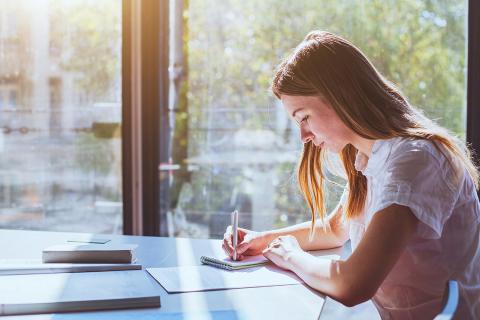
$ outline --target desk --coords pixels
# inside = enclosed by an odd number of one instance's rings
[[[296,285],[256,288],[251,288],[175,294],[169,294],[152,278],[152,283],[158,288],[158,292],[161,298],[161,308],[135,309],[108,311],[5,317],[1,319],[93,319],[97,320],[116,319],[181,319],[185,320],[220,319],[318,319],[325,302],[325,296],[304,285]],[[165,267],[199,265],[201,255],[223,254],[220,240],[175,238],[149,237],[114,235],[97,235],[96,238],[106,238],[111,239],[111,243],[129,243],[138,244],[137,253],[138,261],[144,268],[153,267]],[[14,258],[19,259],[40,259],[42,249],[52,245],[64,243],[69,239],[94,235],[74,233],[14,230],[0,230],[0,259]],[[339,253],[338,248],[330,253]]]

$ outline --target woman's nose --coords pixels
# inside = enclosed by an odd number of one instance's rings
[[[306,127],[305,125],[301,125],[300,127],[301,139],[304,144],[312,140],[313,140],[314,136],[312,132],[307,128]]]

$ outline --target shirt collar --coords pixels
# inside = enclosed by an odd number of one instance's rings
[[[391,139],[387,140],[376,140],[373,145],[370,157],[363,153],[358,151],[355,162],[355,168],[359,171],[361,171],[363,175],[368,176],[372,176],[380,170],[386,162],[390,154],[391,148]]]

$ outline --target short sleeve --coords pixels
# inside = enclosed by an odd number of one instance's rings
[[[430,239],[437,239],[441,237],[444,224],[452,214],[459,192],[452,188],[451,182],[447,181],[451,175],[447,170],[454,170],[449,166],[443,165],[447,158],[441,153],[435,153],[430,149],[425,148],[425,144],[419,145],[410,145],[397,151],[386,164],[386,173],[378,187],[371,209],[373,214],[393,204],[397,204],[409,207],[420,222],[417,232],[422,237]]]

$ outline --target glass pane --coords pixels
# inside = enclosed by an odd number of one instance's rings
[[[121,155],[120,125],[121,121],[121,1],[113,0],[91,1],[79,0],[12,0],[0,2],[0,130],[0,227],[104,233],[122,233]]]
[[[11,90],[10,92],[10,96],[9,103],[12,108],[16,107],[17,105],[17,92],[15,90]]]
[[[182,16],[172,9],[172,33],[177,42],[183,36],[185,46],[183,56],[173,46],[172,59],[172,84],[174,95],[171,108],[176,108],[172,146],[172,161],[181,167],[172,173],[173,183],[170,195],[170,230],[173,235],[220,238],[229,222],[229,212],[235,208],[241,210],[240,221],[241,226],[258,230],[270,229],[309,220],[310,214],[298,190],[295,177],[295,167],[302,148],[297,128],[289,122],[286,114],[269,92],[269,85],[276,65],[312,30],[327,30],[343,36],[359,47],[385,76],[402,90],[412,104],[424,110],[426,114],[463,138],[465,134],[465,31],[466,5],[464,1],[310,1],[306,0],[292,1],[264,0],[253,1],[227,0],[190,1]],[[328,197],[328,210],[335,206],[342,188],[331,185]],[[180,32],[175,19],[184,19],[184,32]],[[182,74],[188,74],[182,82]]]

